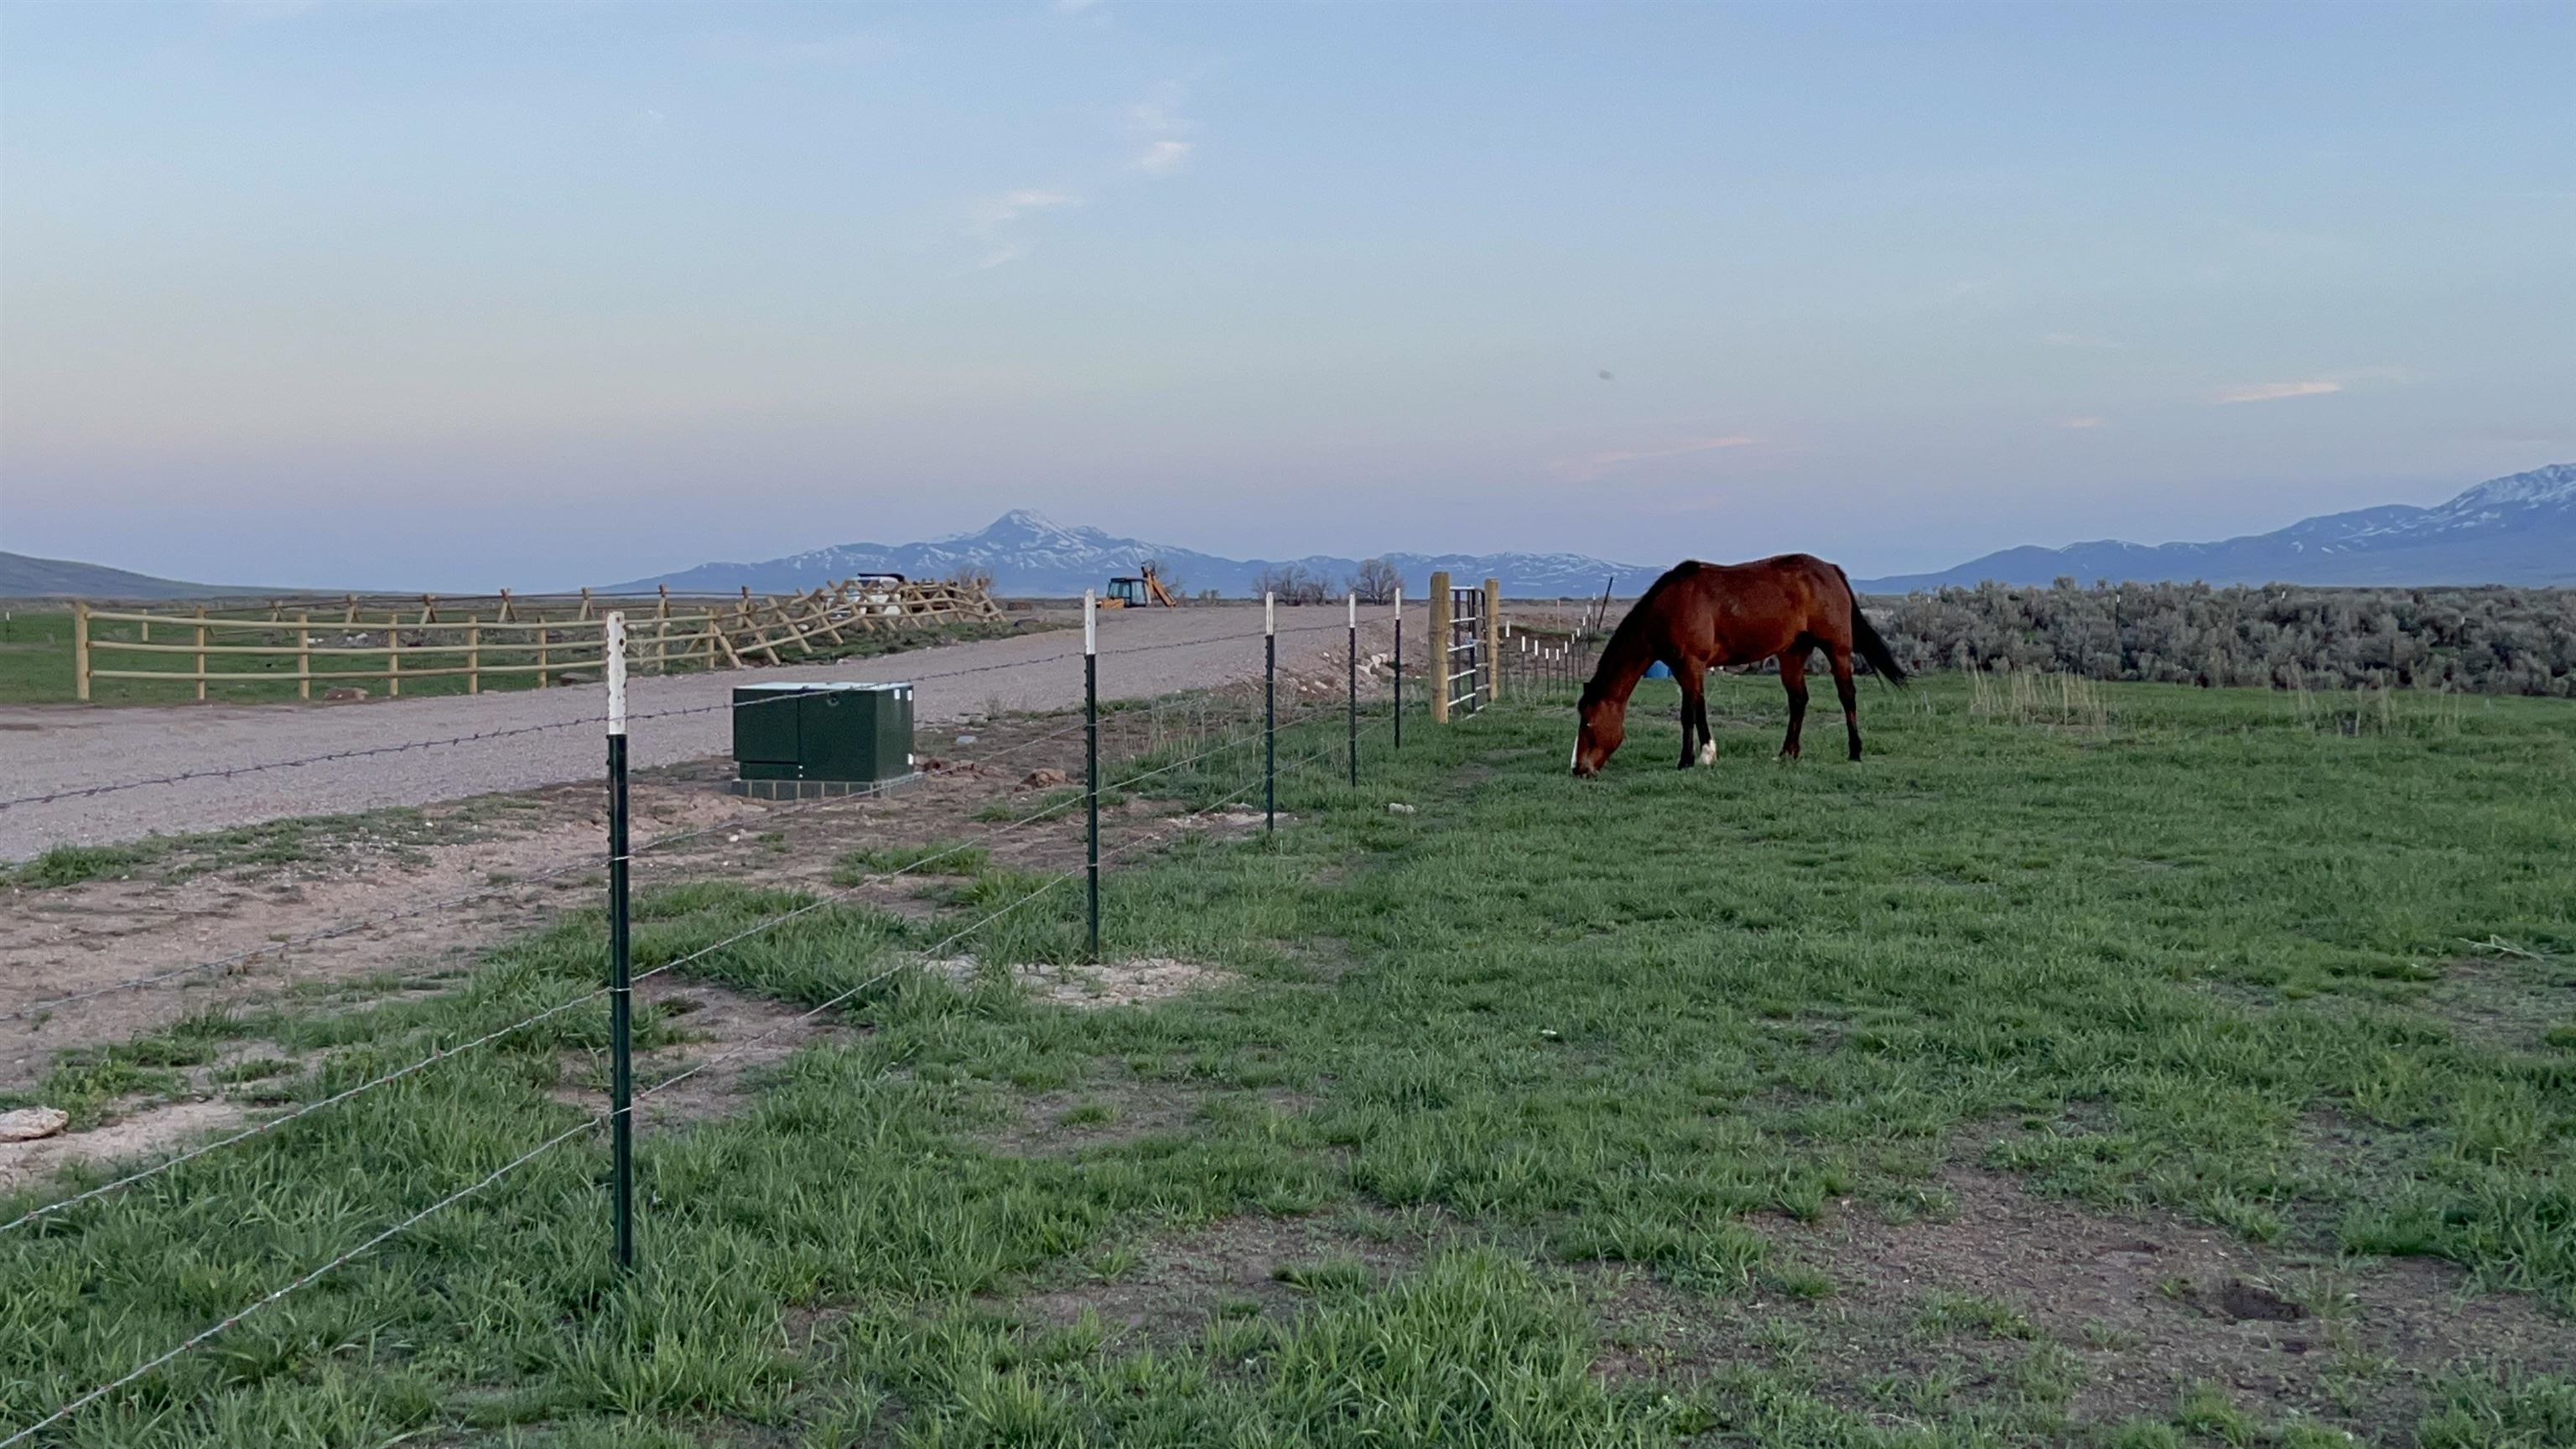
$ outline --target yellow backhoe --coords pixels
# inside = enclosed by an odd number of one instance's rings
[[[1108,593],[1099,600],[1099,608],[1145,607],[1150,604],[1176,608],[1179,602],[1160,580],[1158,564],[1148,561],[1139,565],[1139,575],[1114,577],[1109,580]]]

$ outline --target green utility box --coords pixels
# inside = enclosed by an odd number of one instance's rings
[[[913,692],[910,683],[784,683],[738,686],[733,690],[733,735],[737,777],[732,792],[767,800],[874,792],[913,773]]]

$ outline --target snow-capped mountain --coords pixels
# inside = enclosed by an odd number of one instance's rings
[[[676,592],[730,592],[745,585],[758,592],[787,592],[862,573],[896,573],[915,578],[935,578],[961,572],[989,572],[1002,595],[1064,596],[1100,588],[1114,575],[1133,574],[1142,560],[1157,560],[1168,583],[1189,594],[1212,588],[1232,598],[1250,595],[1265,570],[1290,566],[1328,581],[1336,591],[1360,567],[1357,559],[1323,555],[1279,560],[1236,560],[1166,544],[1115,536],[1095,528],[1061,526],[1030,510],[1013,510],[980,531],[910,544],[847,543],[758,563],[711,563],[684,571],[610,586],[621,592],[668,585]],[[1576,554],[1505,553],[1486,555],[1383,554],[1401,574],[1408,594],[1419,596],[1433,571],[1446,569],[1462,584],[1494,576],[1516,597],[1580,597],[1597,595],[1613,575],[1631,593],[1653,579],[1663,566],[1618,564]]]
[[[2434,508],[2388,505],[2311,518],[2270,533],[2214,542],[2147,545],[2110,541],[2005,550],[1938,573],[1857,581],[1868,592],[1896,592],[1991,580],[2018,585],[2045,584],[2057,578],[2227,583],[2576,585],[2576,464],[2562,463],[2487,481]],[[919,579],[988,571],[1003,594],[1065,597],[1095,588],[1153,558],[1179,590],[1249,596],[1265,570],[1292,566],[1338,589],[1358,568],[1357,559],[1332,556],[1240,560],[1053,522],[1030,510],[1013,510],[980,531],[910,544],[847,543],[756,563],[716,563],[612,586],[622,591],[665,585],[687,592],[787,592],[862,573],[896,573]],[[1622,596],[1631,596],[1668,566],[1610,562],[1576,553],[1387,554],[1411,596],[1425,591],[1431,571],[1447,569],[1461,584],[1493,576],[1515,597],[1595,597],[1614,576]]]
[[[2080,543],[2061,548],[2021,547],[1990,554],[1942,572],[1858,581],[1869,592],[1899,592],[1991,581],[2015,585],[2041,585],[2066,575],[2081,581],[2199,581],[2214,584],[2301,583],[2315,585],[2576,585],[2576,464],[2561,463],[2486,481],[2433,508],[2391,505],[2314,517],[2273,532],[2214,542],[2150,546],[2114,541]]]

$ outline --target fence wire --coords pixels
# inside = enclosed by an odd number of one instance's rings
[[[155,1355],[1,1439],[0,1449],[10,1449],[116,1393],[447,1209],[488,1190],[537,1158],[612,1121],[612,1113],[598,1113],[553,1135],[468,1185],[446,1194]],[[949,847],[856,882],[635,975],[636,983],[671,972],[868,889],[980,847],[1109,791],[1122,790],[1321,719],[1340,720],[1342,712],[1317,707],[1180,757],[1086,789]],[[1,1226],[3,1233],[122,1190],[237,1143],[254,1138],[611,995],[604,986],[318,1100],[272,1120],[73,1196],[37,1208]],[[636,1095],[643,1100],[730,1061],[781,1033],[836,1008],[1085,874],[1087,867],[1063,871],[888,968],[744,1042],[663,1078]],[[1244,800],[1264,782],[1259,776],[1206,805],[1163,821],[1095,857],[1101,864],[1167,839],[1193,822]],[[1372,737],[1392,718],[1372,722],[1367,731],[1274,763],[1271,778],[1357,747],[1361,737]],[[5,1019],[282,948],[274,945],[43,1004]],[[304,943],[490,895],[489,890],[342,925],[298,939]],[[628,854],[632,857],[743,822],[731,821],[659,837]],[[1011,747],[1024,749],[1062,737],[1080,726],[1069,726]],[[597,861],[570,862],[551,874],[598,867]],[[786,813],[869,795],[810,802]]]
[[[0,798],[0,810],[201,780],[226,778],[429,749],[443,748],[606,724],[607,716],[601,713],[542,723],[387,744],[321,752],[288,759],[140,777],[128,780]],[[975,665],[912,675],[889,683],[915,684],[1065,663],[1082,657],[1061,655]],[[1151,653],[1174,649],[1209,647],[1263,637],[1259,630],[1244,634],[1171,641],[1101,651],[1102,658]],[[704,715],[743,707],[729,701],[629,714],[630,722]],[[1284,626],[1276,634],[1301,634],[1345,627],[1341,624]],[[810,667],[820,668],[845,661],[827,660]],[[887,656],[857,656],[871,661]]]
[[[0,1235],[159,1176],[224,1148],[270,1134],[317,1112],[398,1081],[610,995],[610,988],[603,986],[450,1047],[437,1049],[427,1056],[242,1131],[215,1140],[77,1194],[32,1209],[0,1225]],[[847,900],[864,891],[991,844],[1014,831],[1065,812],[1084,802],[1084,795],[1078,793],[896,868],[876,873],[634,976],[636,984],[681,968],[785,924]],[[1249,743],[1233,739],[1166,765],[1102,785],[1104,794]],[[413,913],[435,907],[415,907]]]
[[[345,921],[277,941],[38,1002],[0,1014],[0,1022],[31,1018],[92,999],[284,955],[296,949],[427,914],[440,913],[586,871],[603,869],[615,858],[604,853],[596,858],[585,857],[467,891]],[[738,817],[657,837],[629,850],[628,860],[717,832],[793,816],[817,809],[884,797],[896,791],[916,788],[934,776],[915,776],[869,794],[826,797],[800,802],[753,817]],[[987,755],[987,759],[1002,758],[1078,732],[1082,727],[1078,722]]]

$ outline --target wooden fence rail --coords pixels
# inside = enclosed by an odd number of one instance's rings
[[[667,590],[641,599],[614,599],[590,594],[538,597],[495,595],[463,600],[432,595],[314,600],[214,601],[183,613],[74,607],[75,697],[90,701],[96,680],[140,680],[190,684],[201,702],[212,687],[296,680],[299,698],[311,699],[313,682],[384,681],[388,695],[399,696],[405,681],[463,677],[467,693],[480,693],[484,678],[528,676],[542,689],[565,671],[599,666],[604,656],[606,614],[619,607],[627,614],[631,668],[649,673],[743,667],[752,656],[773,665],[849,644],[855,635],[960,622],[998,621],[1003,613],[981,588],[864,576],[787,596],[674,599]],[[186,656],[189,668],[103,667],[101,655],[147,664],[156,656]],[[381,660],[377,667],[315,668],[361,660]]]

